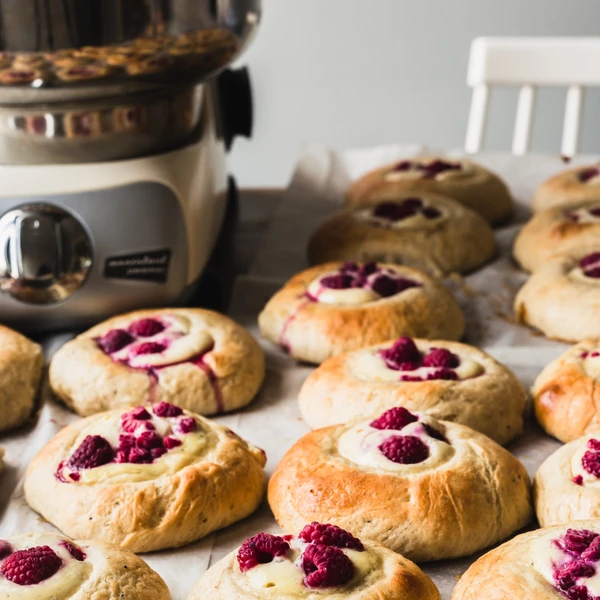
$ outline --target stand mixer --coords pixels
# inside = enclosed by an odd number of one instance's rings
[[[234,134],[250,134],[251,112],[249,85],[245,71],[219,73],[236,58],[247,45],[260,20],[260,0],[6,0],[0,3],[0,214],[0,320],[22,328],[48,329],[80,326],[113,314],[141,307],[175,304],[185,298],[203,271],[221,228],[227,197],[226,150]]]

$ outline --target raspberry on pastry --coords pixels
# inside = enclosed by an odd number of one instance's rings
[[[146,563],[131,552],[119,547],[94,541],[76,541],[48,532],[21,534],[0,541],[0,597],[15,600],[87,600],[91,598],[106,600],[170,600],[171,596],[165,583]]]
[[[483,597],[487,600],[596,600],[600,595],[600,586],[597,574],[600,570],[600,520],[587,520],[568,523],[536,530],[518,536],[486,554],[474,563],[460,579],[451,596],[451,600],[479,600]]]
[[[540,185],[536,191],[532,206],[535,212],[559,205],[565,206],[595,200],[600,197],[600,164],[576,167],[557,174]]]
[[[69,66],[59,67],[55,71],[58,78],[63,81],[70,82],[80,82],[101,79],[109,76],[114,73],[114,69],[104,64],[98,63],[90,63],[88,64],[74,64]]]
[[[259,346],[248,332],[232,320],[215,312],[199,309],[172,308],[139,311],[114,317],[85,332],[59,349],[50,363],[50,384],[53,391],[64,403],[80,415],[85,416],[114,408],[167,401],[198,413],[207,415],[231,411],[247,405],[256,395],[264,377],[264,356]]]
[[[311,428],[318,428],[376,415],[389,408],[400,406],[416,411],[423,411],[434,418],[451,421],[468,426],[487,435],[500,444],[506,444],[522,431],[524,410],[527,396],[526,391],[512,372],[483,351],[469,345],[439,340],[431,341],[402,337],[395,341],[343,353],[328,359],[309,375],[299,393],[300,413]]]
[[[600,199],[574,203],[567,206],[554,206],[536,213],[533,217],[520,231],[515,241],[513,251],[514,258],[525,271],[533,271],[544,264],[549,259],[558,255],[567,255],[597,248],[600,235]]]
[[[451,198],[478,213],[491,224],[501,224],[509,218],[513,211],[513,200],[507,187],[497,175],[477,164],[465,159],[452,159],[441,157],[418,157],[387,165],[366,174],[351,185],[346,194],[346,204],[351,207],[371,205],[405,196],[408,191],[418,195],[439,194]]]
[[[131,75],[145,75],[162,73],[171,68],[174,64],[174,58],[168,54],[162,53],[145,58],[134,61],[128,62],[126,66],[127,73]]]
[[[600,518],[600,431],[596,431],[562,446],[545,460],[537,471],[534,482],[534,500],[536,513],[539,523],[543,526],[547,526],[579,520]]]
[[[265,490],[265,453],[241,439],[229,429],[173,405],[160,403],[153,406],[140,406],[126,412],[116,410],[92,416],[67,426],[40,451],[28,468],[24,486],[26,500],[30,506],[65,534],[82,539],[96,539],[117,544],[135,552],[144,552],[182,546],[248,516],[258,507]]]
[[[546,432],[563,442],[568,442],[600,429],[600,391],[597,387],[597,381],[600,376],[600,340],[589,339],[576,344],[546,366],[536,379],[531,390],[537,420]]]
[[[29,85],[35,81],[43,78],[43,73],[41,70],[24,66],[21,67],[17,66],[13,67],[0,69],[0,85]]]
[[[288,281],[269,301],[259,316],[259,326],[263,337],[279,345],[296,359],[319,363],[339,353],[386,341],[404,335],[430,338],[459,339],[464,331],[464,318],[456,300],[443,284],[422,272],[405,266],[376,263],[345,263],[335,262],[316,266],[301,272]]]
[[[374,540],[414,561],[440,560],[467,556],[504,539],[529,523],[532,515],[529,478],[523,465],[510,453],[482,434],[462,425],[434,419],[421,413],[412,413],[401,407],[388,411],[377,418],[318,429],[301,438],[283,457],[269,482],[268,499],[275,518],[285,532],[295,531],[303,522],[312,520],[331,522],[358,537]]]
[[[302,528],[299,534],[281,536],[268,533],[259,533],[246,540],[242,545],[208,570],[193,588],[187,600],[280,599],[329,597],[353,600],[440,600],[440,595],[432,581],[414,563],[373,541],[361,541],[348,532],[333,525],[313,522]]]
[[[553,257],[537,268],[516,295],[514,307],[517,320],[541,331],[546,337],[569,342],[577,342],[589,338],[600,338],[600,246],[596,245],[596,251],[580,250],[575,254]]]
[[[310,239],[307,252],[309,261],[314,264],[337,260],[361,261],[378,260],[385,262],[403,264],[421,269],[435,276],[469,272],[481,266],[493,256],[495,248],[494,233],[484,219],[474,212],[450,199],[429,194],[418,197],[407,193],[371,206],[353,208],[337,212],[320,226]]]
[[[41,382],[43,365],[43,356],[41,346],[17,332],[6,327],[0,326],[0,431],[12,429],[24,424],[31,417],[37,398]]]

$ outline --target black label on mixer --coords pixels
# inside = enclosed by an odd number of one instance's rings
[[[171,254],[171,249],[153,251],[133,254],[111,257],[106,259],[104,271],[104,278],[110,278],[136,280],[164,283],[167,281]]]

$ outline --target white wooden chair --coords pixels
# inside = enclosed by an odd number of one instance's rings
[[[472,42],[468,69],[467,82],[473,91],[465,144],[465,152],[474,154],[480,150],[483,142],[487,117],[490,89],[494,85],[520,85],[512,145],[512,154],[523,155],[529,150],[537,86],[566,86],[567,90],[561,149],[563,155],[571,157],[578,151],[584,90],[585,86],[600,86],[600,38],[537,38],[479,37]]]

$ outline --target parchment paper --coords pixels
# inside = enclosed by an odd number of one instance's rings
[[[340,205],[344,189],[352,179],[386,162],[432,151],[422,146],[393,146],[336,153],[317,145],[306,148],[300,157],[293,179],[260,247],[249,275],[238,279],[229,313],[257,336],[256,316],[270,296],[288,277],[306,266],[304,255],[306,240],[318,223]],[[566,349],[566,345],[548,341],[513,322],[511,306],[514,294],[525,278],[510,261],[510,249],[517,224],[498,230],[499,256],[493,263],[466,279],[464,285],[449,284],[456,293],[467,317],[467,342],[482,347],[513,370],[527,388],[545,364]],[[300,417],[296,402],[298,390],[312,368],[298,364],[270,344],[261,342],[267,356],[267,378],[258,398],[244,411],[216,419],[265,450],[268,457],[267,472],[271,473],[287,449],[308,430]],[[51,400],[47,392],[41,395],[43,404],[36,424],[0,438],[0,444],[6,451],[4,472],[0,476],[0,538],[23,532],[52,528],[28,508],[23,499],[22,482],[28,462],[62,427],[78,418]],[[247,537],[260,530],[278,531],[265,501],[256,514],[242,522],[181,549],[143,555],[144,559],[163,576],[170,588],[174,600],[184,600],[193,585],[209,566],[234,549]],[[507,180],[519,204],[517,222],[524,222],[532,191],[545,178],[566,167],[559,157],[533,156],[517,158],[504,154],[483,154],[477,160],[496,171]],[[542,460],[558,447],[559,443],[543,434],[529,416],[526,431],[509,449],[519,457],[532,476]],[[461,560],[422,566],[439,587],[444,600],[448,600],[457,578],[476,557]],[[47,359],[70,335],[50,338],[45,346]],[[573,164],[586,164],[597,157],[582,157]]]

